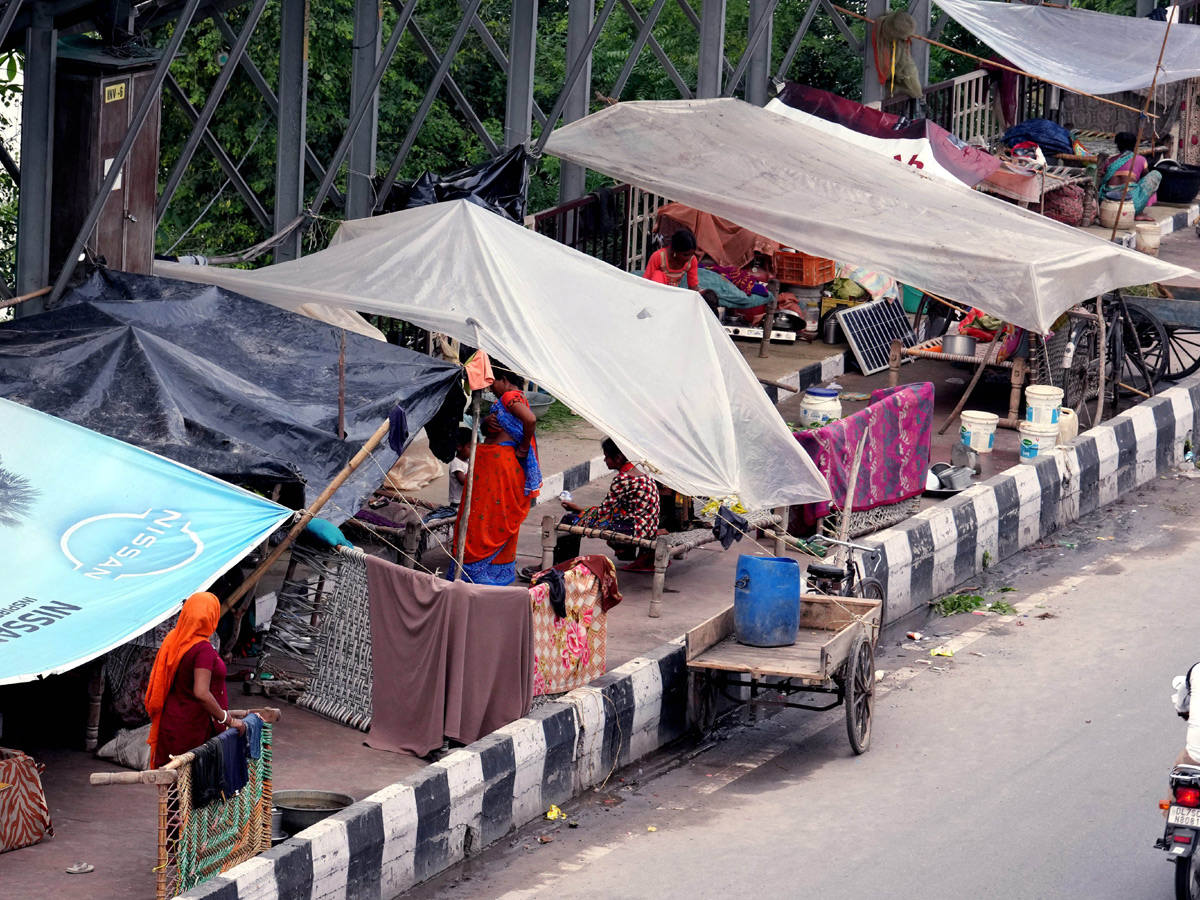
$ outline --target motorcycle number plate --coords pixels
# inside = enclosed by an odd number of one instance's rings
[[[1200,828],[1200,809],[1183,807],[1172,805],[1169,810],[1168,823],[1172,825],[1181,825],[1196,828]]]

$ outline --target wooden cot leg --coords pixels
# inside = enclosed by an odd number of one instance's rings
[[[553,563],[554,550],[556,546],[558,537],[553,516],[543,516],[541,524],[541,535],[542,557],[541,564],[543,570],[551,568]]]
[[[416,567],[420,544],[420,532],[421,528],[419,524],[410,522],[406,525],[402,542],[402,552],[397,552],[397,564],[411,569]]]
[[[888,362],[889,366],[889,387],[894,388],[898,386],[899,382],[899,377],[902,359],[902,341],[896,340],[891,343]]]
[[[782,506],[775,509],[774,512],[781,520],[779,525],[775,526],[773,551],[776,557],[780,557],[784,556],[786,545],[783,539],[783,533],[787,531],[788,525],[789,507]]]
[[[670,557],[667,543],[665,539],[660,537],[656,543],[654,563],[654,572],[652,584],[652,597],[649,610],[649,616],[656,618],[660,616],[662,597],[665,586],[665,576]]]
[[[1020,409],[1021,395],[1026,378],[1027,368],[1025,358],[1015,358],[1011,371],[1011,381],[1010,404],[1008,418],[1016,421]]]
[[[89,702],[86,725],[85,742],[85,752],[94,752],[98,746],[98,727],[100,722],[102,701],[105,681],[105,666],[102,658],[94,667],[88,686],[88,692]]]

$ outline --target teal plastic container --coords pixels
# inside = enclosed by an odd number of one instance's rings
[[[735,634],[737,641],[750,646],[771,647],[793,645],[797,639],[800,620],[800,596],[801,574],[799,562],[795,559],[741,555],[738,560],[734,596]]]

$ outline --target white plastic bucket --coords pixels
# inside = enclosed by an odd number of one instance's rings
[[[981,453],[990,453],[993,448],[995,432],[999,416],[995,414],[980,411],[964,410],[961,414],[960,436],[963,444]]]
[[[1078,418],[1073,410],[1064,407],[1059,410],[1059,444],[1065,444],[1073,440],[1078,436]]]
[[[1030,422],[1021,422],[1019,426],[1020,440],[1020,459],[1022,463],[1031,464],[1041,455],[1046,453],[1054,448],[1058,442],[1059,432],[1059,425],[1056,423],[1052,425],[1038,424]]]
[[[1100,221],[1102,228],[1111,229],[1118,218],[1118,209],[1120,213],[1120,219],[1117,229],[1127,231],[1133,227],[1135,220],[1135,213],[1133,203],[1127,200],[1123,204],[1118,200],[1102,200],[1100,204]]]
[[[1135,237],[1135,248],[1140,252],[1153,256],[1158,256],[1162,233],[1161,225],[1154,223],[1139,223],[1134,225]]]
[[[1054,386],[1030,385],[1025,389],[1026,407],[1026,421],[1037,424],[1046,425],[1057,425],[1059,418],[1059,411],[1063,398],[1063,390]]]

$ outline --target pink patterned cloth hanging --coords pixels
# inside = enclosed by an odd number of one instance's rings
[[[874,391],[867,407],[843,419],[817,429],[795,433],[796,438],[827,480],[834,503],[807,504],[799,507],[804,523],[811,526],[844,501],[855,452],[864,433],[869,433],[864,453],[852,507],[855,512],[903,501],[923,492],[930,461],[930,444],[934,405],[934,387],[932,383],[916,383]]]
[[[557,618],[551,605],[549,584],[542,582],[530,588],[534,638],[534,696],[559,694],[585,685],[606,672],[607,616],[601,605],[600,581],[584,563],[577,563],[565,572],[566,618]]]

